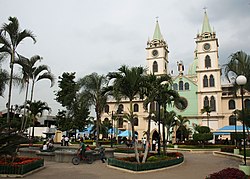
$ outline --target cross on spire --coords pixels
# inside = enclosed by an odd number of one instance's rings
[[[207,8],[205,5],[204,8],[203,8],[206,13]]]
[[[156,16],[156,20],[158,23],[159,16]]]

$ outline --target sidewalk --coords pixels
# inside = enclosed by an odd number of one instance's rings
[[[98,160],[91,164],[82,163],[76,166],[70,163],[45,162],[45,169],[27,176],[24,178],[31,179],[53,179],[57,178],[64,179],[115,179],[128,179],[132,178],[141,179],[160,179],[164,178],[185,179],[203,179],[210,174],[219,171],[224,168],[231,167],[238,168],[240,162],[235,160],[230,159],[216,156],[210,153],[199,153],[181,152],[184,154],[185,160],[183,164],[179,166],[175,167],[168,168],[160,171],[156,171],[144,173],[133,173],[108,167],[107,165]]]

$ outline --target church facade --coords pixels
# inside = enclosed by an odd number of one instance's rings
[[[224,135],[229,138],[230,133],[222,132],[219,129],[225,126],[243,125],[239,122],[236,122],[233,112],[236,108],[241,110],[241,101],[240,97],[234,97],[230,91],[233,85],[222,79],[221,74],[222,69],[220,68],[219,59],[219,42],[215,32],[211,28],[206,10],[205,10],[201,32],[197,34],[195,39],[196,47],[194,51],[194,58],[185,74],[184,65],[182,61],[177,62],[178,75],[172,76],[173,84],[173,89],[179,92],[180,96],[188,103],[185,109],[179,109],[175,107],[167,107],[168,111],[174,110],[177,114],[187,118],[189,121],[188,126],[192,131],[194,125],[209,126],[217,139],[219,135]],[[171,74],[168,68],[169,61],[168,56],[169,53],[168,46],[162,35],[158,21],[156,21],[156,25],[152,40],[148,40],[146,50],[146,61],[148,70],[148,74],[153,73],[156,75]],[[143,100],[139,99],[133,100],[133,108],[138,117],[135,121],[135,131],[137,131],[139,140],[146,136],[148,112],[143,107]],[[124,112],[128,112],[129,106],[129,101],[124,100],[119,102],[119,104],[115,101],[110,100],[102,116],[102,120],[107,120],[111,121],[111,116],[114,116],[118,108]],[[123,120],[122,115],[118,114],[115,121],[113,121],[113,126],[121,130],[131,130],[131,125]],[[157,138],[158,132],[158,126],[156,122],[152,122],[150,135],[151,139]],[[244,103],[247,108],[250,108],[250,97],[249,93],[245,93],[245,99]],[[209,116],[205,113],[201,112],[204,106],[210,106],[210,111]]]

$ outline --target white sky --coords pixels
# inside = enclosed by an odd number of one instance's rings
[[[169,67],[176,72],[176,62],[182,60],[187,70],[189,65],[193,60],[195,45],[194,39],[198,31],[201,31],[202,22],[204,13],[203,7],[207,7],[207,11],[211,27],[216,31],[219,42],[219,54],[220,66],[226,63],[231,53],[242,50],[250,55],[250,0],[172,0],[91,0],[0,0],[0,26],[4,23],[8,23],[8,17],[13,16],[17,17],[20,23],[20,28],[32,30],[37,39],[37,43],[33,44],[31,40],[26,40],[18,47],[18,52],[29,58],[34,55],[42,55],[43,61],[39,64],[45,64],[49,66],[56,77],[61,76],[63,72],[76,72],[77,79],[94,72],[101,74],[106,74],[110,71],[116,71],[121,65],[125,64],[131,66],[146,66],[146,45],[148,38],[152,38],[155,26],[156,17],[159,16],[159,22],[162,34],[168,44],[170,53],[169,58],[170,63]],[[53,110],[52,114],[56,114],[60,106],[54,99],[54,91],[58,90],[57,84],[51,88],[48,80],[36,82],[34,99],[39,100],[46,101]],[[24,100],[24,93],[17,88],[13,92],[12,104],[22,104]],[[5,98],[0,97],[0,110],[4,109],[7,101],[8,86],[6,89]],[[7,69],[9,61],[6,60],[2,67]]]

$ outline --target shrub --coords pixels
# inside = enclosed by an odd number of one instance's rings
[[[234,146],[225,146],[227,147],[222,147],[221,149],[221,153],[222,152],[234,153],[234,149],[236,149],[236,147]],[[241,151],[241,148],[238,149]]]
[[[228,168],[224,169],[218,172],[211,174],[207,177],[205,178],[210,179],[246,179],[247,177],[244,172],[238,169],[234,168]]]
[[[150,157],[146,160],[150,162],[151,161],[155,161],[159,159],[155,156],[150,156]]]

